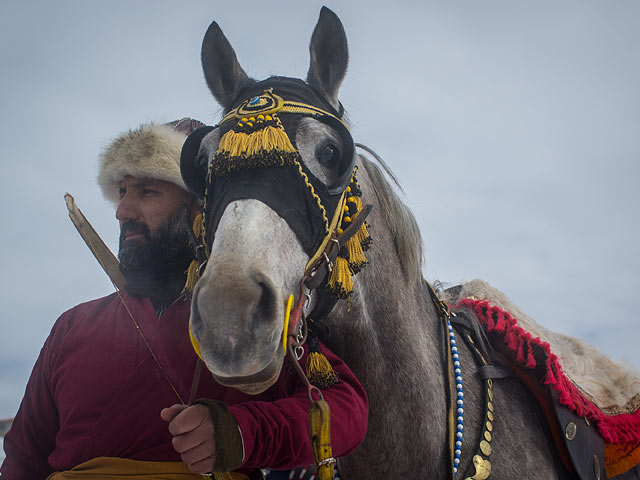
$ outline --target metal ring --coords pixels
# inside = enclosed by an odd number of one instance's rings
[[[327,264],[327,268],[329,272],[331,272],[333,268],[333,264],[329,258],[326,252],[323,252],[323,255]]]
[[[305,302],[303,308],[303,310],[306,310],[309,306],[311,299],[311,295],[308,293],[307,293],[303,296],[305,296]]]
[[[319,462],[317,463],[318,467],[334,464],[336,463],[336,459],[332,457],[330,457],[326,459]]]

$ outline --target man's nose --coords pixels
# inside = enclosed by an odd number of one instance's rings
[[[125,193],[123,197],[119,201],[116,211],[116,219],[122,223],[131,220],[138,220],[139,215],[139,211],[136,207],[135,201],[133,199],[131,194]]]

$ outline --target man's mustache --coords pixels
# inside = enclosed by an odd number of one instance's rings
[[[121,227],[120,238],[119,240],[121,245],[126,240],[129,235],[136,234],[143,234],[146,240],[149,240],[150,236],[149,229],[144,223],[132,220],[130,220],[123,223]]]

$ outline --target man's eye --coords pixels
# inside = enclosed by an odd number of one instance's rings
[[[150,189],[143,189],[142,194],[145,195],[152,195],[157,193],[157,191]]]

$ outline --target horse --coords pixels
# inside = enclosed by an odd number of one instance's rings
[[[281,341],[288,294],[299,291],[303,273],[309,270],[310,258],[325,234],[322,223],[335,232],[334,208],[322,208],[350,184],[351,169],[355,165],[362,205],[373,205],[365,219],[374,242],[366,253],[368,264],[351,278],[353,287],[338,288],[338,300],[327,302],[325,286],[319,285],[310,310],[325,305],[321,323],[326,327],[321,340],[349,366],[368,391],[370,410],[367,437],[354,453],[337,461],[342,479],[395,478],[451,478],[448,420],[450,400],[447,396],[448,335],[434,297],[422,274],[422,240],[415,218],[396,193],[392,171],[374,154],[355,153],[347,128],[335,119],[343,112],[337,95],[347,70],[348,51],[345,31],[338,17],[324,6],[310,40],[310,67],[305,81],[295,79],[331,106],[333,115],[306,114],[285,125],[300,163],[288,166],[312,197],[300,211],[313,213],[313,223],[309,218],[296,221],[320,224],[305,227],[316,236],[310,240],[292,227],[293,221],[266,200],[270,190],[280,188],[265,171],[278,168],[259,157],[251,167],[263,193],[235,195],[215,212],[210,211],[212,199],[205,194],[214,168],[232,168],[228,164],[212,165],[224,139],[220,128],[209,129],[197,138],[188,140],[183,149],[182,171],[186,184],[204,200],[205,223],[210,257],[193,293],[191,329],[199,344],[205,364],[218,381],[250,393],[261,392],[275,381],[283,365]],[[494,381],[490,479],[532,478],[559,479],[574,478],[563,465],[532,395],[518,378],[510,376]],[[268,95],[289,88],[292,80],[276,76],[259,83],[248,77],[219,26],[214,21],[206,32],[202,46],[202,65],[207,85],[227,115],[248,92],[264,86],[265,95],[248,98],[244,105],[248,110],[253,103],[281,101]],[[471,345],[459,340],[457,349],[464,376],[464,439],[479,439],[483,435],[485,384],[479,375],[480,365]],[[458,462],[458,478],[486,479],[490,474],[475,463],[473,440],[468,440]],[[185,149],[191,140],[193,156],[185,161]]]

